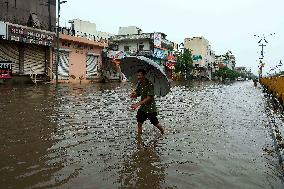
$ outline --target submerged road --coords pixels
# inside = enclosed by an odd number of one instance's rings
[[[269,109],[268,102],[260,87],[255,88],[251,82],[237,82],[229,85],[209,83],[200,83],[190,87],[175,86],[167,97],[157,98],[157,102],[159,109],[159,118],[165,129],[165,136],[160,136],[158,131],[147,121],[144,127],[144,134],[140,137],[136,135],[136,128],[135,111],[130,110],[130,105],[133,101],[127,96],[132,87],[127,84],[61,85],[57,89],[53,86],[30,86],[22,87],[0,86],[0,102],[1,106],[0,115],[0,188],[57,188],[61,189],[126,188],[199,188],[233,189],[284,188],[283,175],[270,129],[271,120],[277,120],[276,124],[284,126],[284,117]]]

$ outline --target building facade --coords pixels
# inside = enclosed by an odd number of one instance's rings
[[[70,30],[73,31],[74,35],[78,37],[88,38],[89,39],[99,41],[107,41],[113,34],[106,32],[98,31],[97,28],[96,24],[91,22],[78,19],[74,19],[69,21],[70,25],[71,24]]]
[[[54,31],[56,24],[56,0],[0,0],[0,21],[16,24],[23,26],[26,26],[43,30]]]
[[[55,42],[55,34],[52,32],[35,29],[24,26],[2,22],[1,27],[6,29],[6,36],[2,34],[2,39],[0,39],[0,61],[8,61],[12,62],[12,71],[13,75],[29,75],[31,74],[44,75],[48,76],[49,68],[48,66],[51,60],[52,52],[52,46]]]
[[[219,68],[224,67],[226,67],[232,70],[234,70],[235,69],[236,61],[235,57],[231,51],[229,51],[223,55],[217,55],[215,59],[216,66],[217,64]]]
[[[58,64],[58,78],[59,82],[70,83],[89,83],[94,82],[100,80],[100,71],[102,64],[102,55],[103,49],[107,47],[107,42],[103,41],[95,40],[91,40],[87,38],[78,37],[73,35],[73,33],[67,33],[71,30],[64,31],[64,29],[61,31],[60,38],[59,59]],[[57,58],[57,51],[54,51],[53,54],[52,69],[53,67],[53,79],[55,78]]]
[[[128,27],[120,27],[118,33],[122,35],[111,36],[110,41],[110,46],[111,50],[119,51],[125,53],[129,56],[144,56],[153,60],[158,64],[167,72],[167,69],[173,69],[172,65],[174,61],[172,57],[173,53],[173,43],[166,39],[166,34],[160,32],[150,33],[144,33],[140,28],[133,26]],[[170,64],[172,66],[166,66]]]
[[[52,68],[49,66],[52,60],[52,49],[55,44],[56,39],[55,37],[54,28],[56,21],[56,0],[50,0],[46,1],[40,0],[28,0],[24,1],[14,0],[0,0],[0,62],[10,62],[12,68],[11,72],[13,77],[20,76],[30,76],[34,75],[48,79],[50,75]]]
[[[208,40],[203,37],[194,37],[190,38],[185,38],[184,43],[184,48],[185,48],[191,51],[193,56],[193,64],[195,68],[193,75],[197,77],[203,77],[211,79],[212,72],[214,72],[214,70],[215,52],[212,50]]]

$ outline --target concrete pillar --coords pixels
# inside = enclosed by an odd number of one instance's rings
[[[56,79],[54,78],[53,77],[53,68],[52,70],[53,66],[53,54],[52,47],[46,47],[46,63],[47,69],[46,67],[48,78],[49,76],[51,80]]]

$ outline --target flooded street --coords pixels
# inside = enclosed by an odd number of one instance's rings
[[[261,88],[254,88],[252,82],[237,82],[232,84],[200,83],[188,88],[180,86],[172,87],[171,92],[165,97],[157,98],[159,113],[158,117],[165,128],[165,136],[160,136],[159,131],[151,125],[148,120],[144,126],[144,134],[140,137],[136,135],[136,111],[131,111],[130,106],[134,101],[127,97],[132,87],[127,83],[98,84],[90,85],[61,85],[57,88],[52,85],[16,87],[6,86],[0,86],[0,134],[0,188],[56,188],[60,189],[129,188],[231,188],[249,189],[254,188],[284,188],[283,173],[280,167],[278,157],[271,134],[269,123],[273,114],[267,114],[267,102]],[[284,124],[284,119],[278,123]]]

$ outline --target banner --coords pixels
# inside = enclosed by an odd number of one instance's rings
[[[162,38],[161,33],[154,33],[154,46],[160,48],[161,46],[161,41],[162,39],[161,40],[161,36]]]
[[[120,51],[108,51],[107,53],[107,57],[113,59],[121,59],[125,57],[126,55],[124,52]]]
[[[153,56],[160,59],[165,59],[166,55],[165,56],[165,51],[161,49],[156,48],[155,47]]]

